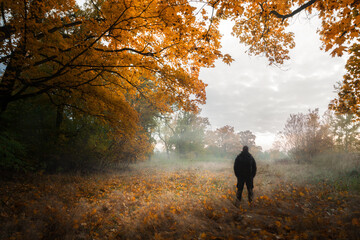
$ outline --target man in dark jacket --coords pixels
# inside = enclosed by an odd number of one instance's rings
[[[248,193],[248,199],[249,203],[251,203],[253,198],[253,178],[255,177],[257,169],[255,160],[251,154],[250,154],[247,146],[244,146],[242,152],[236,157],[234,165],[234,171],[237,178],[237,199],[241,201],[243,188],[245,188],[244,187],[245,182],[247,187]]]

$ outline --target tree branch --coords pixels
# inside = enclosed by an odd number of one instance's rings
[[[127,51],[133,52],[144,56],[149,56],[153,57],[155,54],[156,53],[149,52],[139,51],[132,48],[127,48],[117,49],[111,50],[98,48],[94,48],[94,50],[104,52],[117,53]]]
[[[91,2],[99,13],[100,13],[102,18],[105,19],[106,19],[103,14],[103,13],[97,5],[95,4],[93,0],[90,0]]]
[[[47,31],[49,33],[53,33],[61,29],[75,26],[79,25],[83,23],[84,22],[80,20],[75,22],[74,22],[62,25],[63,26],[55,27]],[[44,37],[45,35],[45,33],[41,33],[37,35],[36,34],[35,38],[40,39]]]
[[[47,86],[47,87],[32,93],[25,94],[19,95],[23,92],[28,88],[28,86],[24,86],[24,88],[14,95],[9,98],[11,101],[15,101],[20,99],[24,99],[32,97],[39,95],[40,95],[49,91],[54,86]]]
[[[12,36],[10,35],[16,32],[16,31],[15,27],[10,25],[5,25],[0,27],[0,33],[2,33],[0,36],[0,42],[5,41],[3,40],[8,39]],[[76,21],[76,22],[65,24],[61,26],[57,27],[55,27],[47,31],[49,33],[53,33],[61,29],[75,26],[79,25],[83,23],[83,21]],[[37,35],[34,37],[39,40],[45,36],[45,33],[41,33]]]
[[[316,2],[318,0],[310,0],[310,1],[304,4],[289,14],[283,15],[275,11],[274,10],[269,13],[273,15],[276,17],[284,20],[285,19],[293,16],[300,12],[306,8],[310,6]]]
[[[57,58],[57,57],[56,55],[49,57],[43,55],[41,56],[45,57],[45,59],[38,61],[33,64],[34,67],[48,62],[53,60]]]
[[[6,26],[1,26],[0,29],[0,33],[3,33],[1,34],[0,35],[0,42],[2,42],[6,39],[9,39],[11,36],[11,34],[15,33],[15,27],[8,25],[4,25]]]

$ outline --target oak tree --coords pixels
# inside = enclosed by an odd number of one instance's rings
[[[52,103],[63,108],[71,108],[79,114],[89,114],[111,124],[119,135],[134,135],[138,128],[138,114],[132,101],[140,97],[145,99],[160,112],[171,111],[170,106],[175,104],[186,110],[197,110],[197,104],[205,103],[205,85],[199,78],[199,72],[201,67],[211,67],[216,59],[221,58],[228,62],[232,59],[220,53],[220,35],[215,20],[209,28],[207,12],[199,12],[186,0],[169,1],[155,0],[125,0],[121,1],[109,0],[88,0],[85,9],[79,8],[74,0],[0,0],[0,63],[3,68],[0,83],[0,111],[5,112],[9,104],[20,99],[26,99],[39,95],[46,94]]]

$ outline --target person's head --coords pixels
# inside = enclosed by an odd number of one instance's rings
[[[249,150],[248,146],[244,146],[242,151],[244,152],[248,152]]]

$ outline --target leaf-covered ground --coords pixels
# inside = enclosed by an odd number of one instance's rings
[[[230,163],[217,164],[211,163],[188,168],[161,169],[149,166],[132,168],[129,172],[85,176],[75,175],[39,175],[1,182],[0,191],[1,206],[0,211],[0,239],[7,239],[360,239],[360,199],[358,195],[344,191],[339,191],[324,182],[311,185],[296,183],[285,179],[280,171],[275,171],[267,165],[260,163],[258,174],[255,180],[255,202],[249,206],[246,201],[235,205],[235,180]]]

